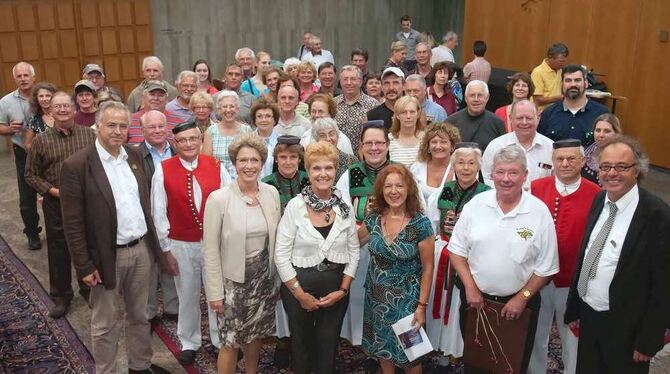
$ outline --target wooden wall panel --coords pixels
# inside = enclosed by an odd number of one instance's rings
[[[15,18],[13,12],[14,11],[12,5],[7,3],[0,3],[0,14],[5,15],[3,20],[0,24],[0,32],[10,32],[15,31],[16,26],[15,23]]]
[[[56,24],[53,4],[45,3],[39,3],[38,6],[38,14],[39,30],[51,30],[55,28]]]
[[[472,58],[471,46],[474,40],[483,38],[488,44],[487,58],[494,67],[527,72],[542,61],[550,44],[560,41],[565,42],[570,50],[569,62],[585,64],[600,74],[611,92],[629,99],[617,102],[617,114],[621,119],[625,132],[639,138],[646,150],[650,153],[652,164],[670,168],[670,154],[666,149],[670,139],[665,123],[670,116],[670,108],[667,104],[667,89],[670,85],[667,63],[670,59],[670,43],[659,43],[659,30],[670,30],[670,3],[666,0],[620,0],[615,3],[608,0],[542,0],[527,2],[515,0],[468,0],[465,4],[465,22],[462,40],[465,62]],[[521,3],[529,4],[526,9],[522,8]]]

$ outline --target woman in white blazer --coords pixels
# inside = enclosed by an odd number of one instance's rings
[[[291,335],[291,359],[293,372],[299,374],[312,372],[319,373],[333,373],[341,326],[348,303],[348,292],[358,265],[359,255],[359,245],[354,215],[350,204],[342,199],[341,193],[333,186],[338,165],[338,150],[331,144],[323,140],[308,146],[305,153],[305,165],[309,174],[310,184],[288,203],[278,228],[275,250],[275,261],[279,275],[283,283],[280,293],[282,302],[287,313]]]
[[[229,146],[230,158],[237,172],[236,181],[210,194],[205,207],[203,234],[204,248],[205,288],[207,300],[218,317],[219,336],[222,344],[217,363],[219,373],[234,373],[237,363],[237,351],[240,347],[244,350],[246,372],[254,374],[257,370],[262,338],[275,334],[275,308],[278,289],[274,269],[274,247],[277,227],[280,216],[279,196],[275,188],[258,181],[260,172],[267,157],[267,149],[263,140],[254,134],[243,134]]]

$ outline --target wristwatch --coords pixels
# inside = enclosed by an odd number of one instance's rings
[[[522,296],[527,300],[531,297],[531,291],[527,289],[523,289],[521,292]]]
[[[293,291],[297,290],[300,286],[300,285],[299,281],[296,280],[291,286],[291,291]]]
[[[338,288],[340,289],[338,290],[343,292],[345,296],[349,293],[349,290],[345,288]]]

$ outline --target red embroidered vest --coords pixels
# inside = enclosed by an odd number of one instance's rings
[[[197,168],[191,172],[182,165],[178,156],[166,160],[161,163],[164,175],[164,185],[167,197],[167,215],[170,226],[168,237],[174,240],[193,242],[202,241],[204,206],[210,193],[220,188],[221,184],[220,175],[220,162],[211,156],[199,155]],[[193,193],[192,175],[196,179],[202,192],[202,205],[198,211],[195,205]]]

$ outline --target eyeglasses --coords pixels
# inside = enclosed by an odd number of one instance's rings
[[[599,165],[599,169],[601,172],[608,173],[612,169],[619,173],[626,171],[631,168],[637,165],[637,163],[633,163],[629,165],[621,164],[612,165],[606,164]]]
[[[175,140],[178,144],[183,145],[185,145],[189,143],[193,144],[197,144],[200,140],[200,137],[194,136],[193,137],[175,138]]]
[[[365,141],[367,142],[363,142],[362,145],[368,148],[379,147],[386,145],[386,142],[384,141]]]
[[[53,108],[58,110],[61,109],[68,109],[72,107],[72,105],[70,104],[53,104],[52,106]]]

